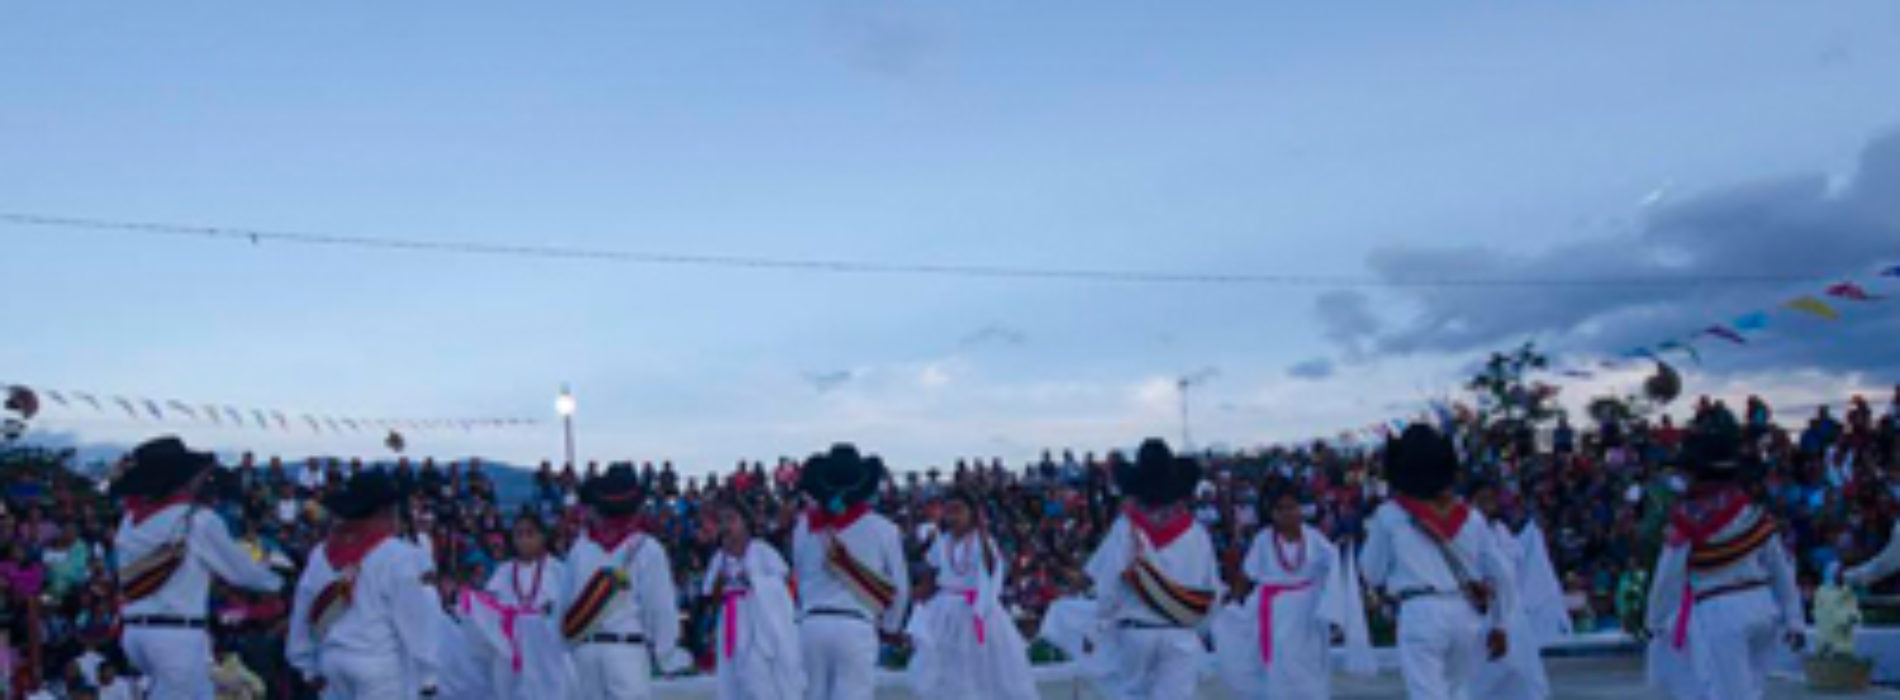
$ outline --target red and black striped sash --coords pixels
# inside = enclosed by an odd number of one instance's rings
[[[186,545],[181,541],[161,546],[121,570],[122,591],[127,601],[139,601],[157,593],[184,564],[187,551]]]
[[[355,566],[338,573],[338,577],[320,590],[312,600],[307,616],[307,620],[312,638],[319,641],[325,639],[333,627],[349,609],[353,599],[354,580],[357,572]]]
[[[1768,542],[1778,529],[1774,519],[1758,512],[1754,516],[1754,522],[1733,536],[1718,540],[1713,538],[1692,544],[1689,559],[1689,568],[1695,571],[1711,571],[1725,568],[1741,560]]]
[[[626,586],[622,572],[614,568],[608,567],[597,570],[582,587],[574,602],[563,615],[561,622],[561,632],[566,639],[578,641],[591,634],[616,597]]]
[[[841,581],[849,592],[876,615],[881,615],[894,604],[896,597],[896,586],[876,570],[862,563],[840,542],[833,536],[827,539],[825,564],[828,571]]]
[[[1134,564],[1123,574],[1123,579],[1149,608],[1174,624],[1185,627],[1197,626],[1212,608],[1215,596],[1213,591],[1191,588],[1180,584],[1169,577],[1146,557],[1136,557]]]

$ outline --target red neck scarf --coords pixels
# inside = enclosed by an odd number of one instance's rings
[[[607,552],[612,552],[631,536],[640,531],[638,515],[627,515],[624,516],[601,517],[588,529],[588,537]]]
[[[843,513],[834,515],[821,508],[813,508],[809,510],[807,516],[809,529],[814,530],[828,529],[836,531],[848,528],[869,511],[869,503],[858,503],[847,508]]]
[[[1723,485],[1716,488],[1692,492],[1691,497],[1673,509],[1670,518],[1673,531],[1671,539],[1680,543],[1701,544],[1729,524],[1747,508],[1750,500],[1740,488],[1732,485]]]
[[[393,535],[396,526],[389,518],[375,517],[362,520],[339,522],[325,541],[325,557],[333,570],[341,571],[357,565],[382,542]]]
[[[1465,523],[1472,510],[1461,501],[1454,501],[1448,506],[1440,506],[1433,502],[1426,501],[1399,494],[1395,499],[1396,503],[1406,511],[1441,541],[1449,541],[1455,538]]]
[[[188,492],[181,492],[159,499],[151,499],[141,496],[130,496],[126,498],[126,508],[135,526],[141,524],[152,516],[172,506],[191,503],[194,496]]]
[[[1131,503],[1123,509],[1131,524],[1145,534],[1151,545],[1157,549],[1165,547],[1190,529],[1194,521],[1191,512],[1184,508],[1177,509],[1176,515],[1164,521],[1157,521],[1151,518],[1149,513]]]

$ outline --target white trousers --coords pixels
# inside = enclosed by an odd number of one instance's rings
[[[578,677],[579,693],[576,697],[586,700],[644,700],[651,697],[650,687],[651,679],[649,652],[646,646],[634,644],[583,644],[573,654]]]
[[[1402,604],[1398,623],[1398,649],[1402,674],[1410,700],[1467,700],[1472,679],[1485,654],[1483,621],[1464,598],[1447,596],[1418,598]]]
[[[213,661],[209,637],[203,630],[133,626],[124,629],[121,643],[129,661],[146,677],[149,690],[145,697],[151,700],[208,700],[215,695],[209,672]]]
[[[338,700],[399,700],[411,694],[405,678],[403,660],[394,656],[343,653],[332,650],[323,654],[320,661],[320,672],[325,681],[324,698]]]
[[[730,659],[722,657],[718,659],[716,673],[716,695],[719,700],[799,700],[788,690],[783,688],[769,659],[760,654],[739,654]]]
[[[1767,672],[1775,656],[1780,625],[1775,604],[1767,588],[1720,596],[1695,604],[1688,633],[1686,648],[1678,652],[1669,647],[1670,635],[1667,631],[1653,643],[1651,661],[1665,666],[1651,669],[1651,676],[1668,680],[1664,684],[1674,697],[1684,700],[1758,700],[1765,697]]]
[[[1179,700],[1196,697],[1200,668],[1204,655],[1201,641],[1193,631],[1179,628],[1118,628],[1108,632],[1115,637],[1112,643],[1117,684],[1131,700]]]
[[[875,672],[878,650],[877,632],[869,622],[849,617],[826,615],[814,615],[806,618],[798,625],[807,678],[806,699],[811,700],[872,700],[875,689]]]

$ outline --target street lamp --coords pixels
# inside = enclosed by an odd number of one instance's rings
[[[1180,411],[1182,438],[1182,449],[1184,453],[1192,450],[1189,415],[1189,391],[1196,386],[1206,382],[1219,374],[1219,369],[1212,367],[1207,367],[1193,373],[1179,377],[1176,382],[1180,404]]]
[[[565,439],[566,464],[570,466],[574,464],[575,456],[573,424],[572,420],[577,407],[576,401],[568,385],[563,384],[560,392],[555,402],[555,411],[562,417]]]

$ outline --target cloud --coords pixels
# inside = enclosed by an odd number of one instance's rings
[[[1315,358],[1297,363],[1288,368],[1287,373],[1294,378],[1312,380],[1318,380],[1328,378],[1334,373],[1335,369],[1333,362],[1325,358]]]
[[[1571,242],[1529,255],[1478,247],[1412,246],[1375,251],[1367,261],[1378,277],[1392,282],[1435,278],[1652,279],[1686,281],[1714,276],[1772,276],[1812,280],[1792,284],[1653,285],[1634,281],[1622,284],[1560,285],[1530,289],[1475,286],[1399,287],[1392,306],[1414,311],[1387,330],[1369,313],[1366,295],[1349,291],[1324,294],[1315,305],[1325,334],[1349,359],[1364,351],[1381,357],[1488,350],[1530,337],[1543,337],[1557,349],[1604,353],[1681,338],[1745,312],[1772,308],[1797,294],[1814,293],[1833,281],[1859,277],[1900,259],[1900,131],[1876,138],[1864,148],[1855,176],[1841,185],[1821,173],[1769,179],[1696,194],[1674,193],[1651,208],[1636,231]],[[1900,369],[1900,358],[1886,348],[1900,333],[1900,305],[1839,303],[1846,317],[1829,324],[1780,313],[1769,330],[1745,349],[1703,345],[1711,366],[1728,371],[1805,367],[1836,371]],[[1890,281],[1875,290],[1893,292]]]
[[[854,377],[854,372],[850,370],[839,370],[827,372],[807,372],[802,375],[805,381],[820,393],[826,393],[839,388],[850,382]]]
[[[959,341],[959,345],[965,349],[990,344],[1013,346],[1021,346],[1027,343],[1028,337],[1025,331],[999,323],[992,322],[966,335]]]
[[[913,15],[907,15],[899,6],[857,1],[835,3],[825,15],[824,31],[841,48],[852,65],[877,75],[892,78],[906,78],[916,75],[937,53],[942,40],[939,33]]]

